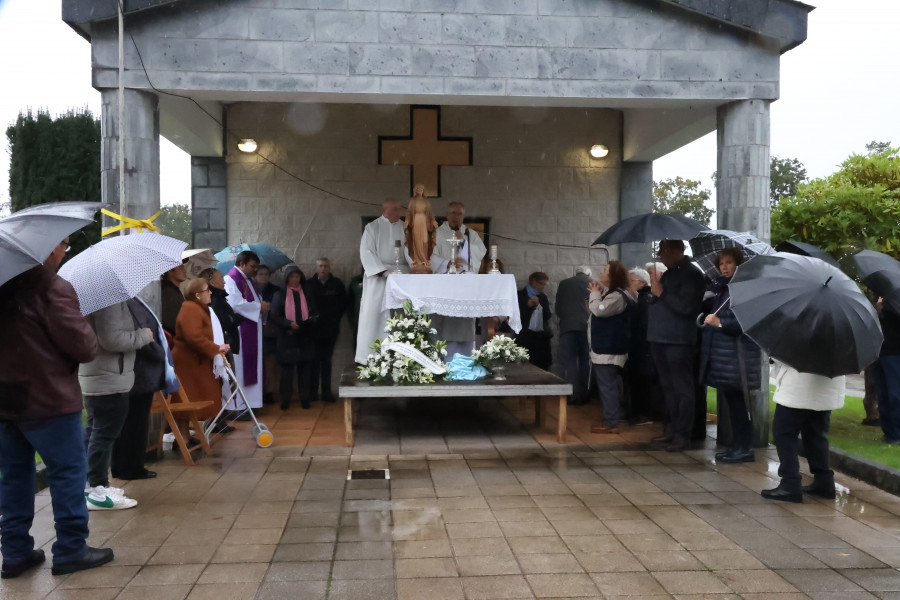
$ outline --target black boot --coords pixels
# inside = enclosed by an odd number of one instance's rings
[[[4,579],[16,578],[32,568],[42,564],[45,560],[45,552],[41,549],[33,549],[29,555],[23,561],[16,563],[11,563],[4,560],[0,572],[0,576]]]
[[[755,456],[752,449],[735,448],[720,457],[717,454],[717,461],[723,463],[729,464],[751,462],[755,462]]]
[[[802,489],[803,493],[812,495],[826,499],[835,499],[836,495],[836,491],[833,477],[821,477],[814,479],[812,484],[803,486]]]
[[[803,501],[801,491],[791,491],[783,487],[781,483],[779,486],[775,488],[761,491],[761,496],[766,499],[797,503],[802,503]]]

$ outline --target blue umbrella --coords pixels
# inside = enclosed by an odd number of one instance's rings
[[[238,246],[233,246],[227,247],[214,255],[220,262],[215,267],[226,275],[234,265],[235,260],[238,254],[243,251],[254,251],[260,258],[260,264],[268,267],[273,271],[293,262],[289,257],[275,247],[265,243],[257,243],[251,244],[243,243]]]

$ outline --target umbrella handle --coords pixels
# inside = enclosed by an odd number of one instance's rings
[[[223,358],[224,363],[227,367],[231,368],[231,365],[228,360],[225,353],[221,353],[220,351],[219,356]]]
[[[702,328],[706,326],[705,319],[707,315],[701,312],[697,317],[695,322],[698,328]],[[731,303],[731,296],[730,298],[718,308],[712,315],[714,316],[718,314],[724,307]]]

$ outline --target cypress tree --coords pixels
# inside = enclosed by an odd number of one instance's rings
[[[10,151],[9,192],[12,211],[17,211],[33,205],[61,201],[101,201],[100,168],[101,136],[100,122],[87,108],[80,110],[72,110],[54,119],[45,111],[20,113],[15,123],[7,128],[6,133]],[[69,238],[75,253],[100,240],[100,220],[99,215],[95,222]]]

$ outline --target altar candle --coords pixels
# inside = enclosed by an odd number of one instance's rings
[[[496,259],[497,257],[497,244],[491,244],[490,251],[491,249],[491,259]]]

